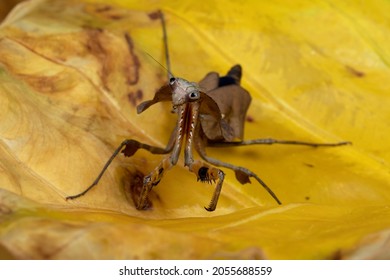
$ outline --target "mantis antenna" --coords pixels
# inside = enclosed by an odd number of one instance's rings
[[[162,27],[163,33],[163,39],[165,52],[165,56],[167,68],[168,74],[168,80],[169,80],[175,76],[172,75],[171,68],[170,59],[168,45],[167,31],[166,26],[164,14],[160,11],[159,10]]]

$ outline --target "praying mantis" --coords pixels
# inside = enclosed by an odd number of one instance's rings
[[[122,153],[127,157],[131,157],[140,149],[146,150],[153,154],[165,155],[156,168],[143,178],[143,184],[136,207],[139,211],[147,208],[148,195],[153,188],[158,185],[167,171],[177,164],[182,149],[184,149],[184,164],[188,170],[196,175],[198,181],[216,184],[211,200],[205,209],[213,212],[216,208],[226,174],[219,168],[225,168],[233,170],[236,178],[241,184],[250,183],[250,178],[254,178],[272,197],[278,205],[282,203],[276,195],[261,178],[249,169],[218,160],[207,155],[205,147],[229,147],[253,145],[263,145],[280,144],[301,145],[315,147],[332,147],[350,144],[350,142],[324,143],[317,143],[289,140],[280,140],[271,138],[247,140],[243,140],[244,128],[247,111],[251,102],[251,97],[248,91],[241,87],[242,67],[238,64],[233,66],[225,76],[220,77],[218,73],[213,72],[209,73],[198,84],[175,76],[171,73],[167,39],[166,25],[163,13],[159,12],[162,25],[168,76],[169,82],[161,87],[155,94],[153,99],[145,101],[137,106],[137,114],[142,113],[151,106],[160,102],[171,102],[173,112],[177,114],[176,126],[165,148],[158,147],[143,143],[133,139],[127,139],[122,142],[110,157],[93,183],[81,193],[66,198],[67,200],[79,198],[96,186],[111,163],[118,154]],[[199,155],[201,160],[194,160],[194,149]]]

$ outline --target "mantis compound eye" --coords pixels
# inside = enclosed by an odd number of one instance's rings
[[[190,93],[189,92],[189,97],[191,100],[195,100],[199,99],[200,94],[199,93],[198,91],[194,91]]]

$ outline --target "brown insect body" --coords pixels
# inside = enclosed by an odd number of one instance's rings
[[[223,137],[230,140],[233,136],[233,131],[229,125],[221,118],[221,114],[217,103],[205,93],[201,91],[198,85],[181,78],[176,78],[172,77],[168,86],[163,86],[160,90],[156,92],[154,99],[141,103],[137,108],[138,113],[142,112],[147,108],[156,103],[162,101],[172,101],[173,111],[177,113],[178,119],[175,130],[167,147],[165,152],[170,153],[155,169],[152,173],[145,177],[144,183],[145,187],[140,197],[137,208],[142,209],[145,203],[148,194],[152,187],[159,183],[164,173],[177,163],[184,142],[184,163],[197,177],[198,181],[207,182],[212,182],[217,181],[217,185],[211,202],[207,210],[212,211],[215,209],[225,176],[223,171],[209,165],[201,161],[196,161],[192,158],[194,145],[200,155],[205,155],[203,146],[207,137],[203,137],[205,128],[208,132],[212,126],[215,133],[213,140]]]
[[[153,99],[142,103],[137,108],[137,112],[141,113],[152,105],[162,101],[172,101],[173,111],[178,114],[178,121],[170,142],[165,151],[169,154],[151,174],[145,177],[145,189],[140,198],[137,208],[142,209],[151,188],[159,183],[164,172],[177,163],[183,141],[185,141],[185,164],[197,177],[198,181],[217,182],[213,197],[206,210],[211,211],[215,210],[225,175],[223,171],[207,164],[206,161],[213,165],[226,167],[232,169],[236,172],[236,177],[242,184],[250,182],[249,177],[255,177],[280,205],[281,203],[274,193],[252,172],[243,167],[239,167],[210,158],[206,155],[205,146],[221,142],[230,143],[235,139],[242,139],[245,116],[251,100],[249,93],[239,85],[242,71],[240,65],[234,65],[226,76],[220,78],[218,74],[214,72],[208,74],[200,83],[210,90],[206,95],[197,84],[181,78],[171,78],[168,86],[164,86],[157,91]],[[205,162],[193,160],[193,145]],[[125,147],[123,154],[127,155]]]
[[[152,188],[160,182],[165,172],[177,163],[184,143],[184,164],[188,167],[190,172],[194,173],[199,181],[212,183],[216,181],[216,186],[211,200],[206,210],[215,211],[225,175],[217,166],[234,170],[236,178],[242,184],[249,183],[251,178],[255,179],[274,199],[279,205],[281,202],[269,187],[254,173],[246,168],[233,165],[207,156],[205,146],[222,147],[264,144],[285,144],[302,145],[314,147],[323,146],[338,146],[347,144],[351,142],[325,143],[314,143],[290,140],[279,140],[270,138],[249,140],[243,140],[244,127],[246,115],[251,101],[251,96],[240,84],[242,73],[241,65],[234,65],[226,75],[221,77],[215,72],[208,73],[199,85],[181,78],[175,78],[169,71],[169,83],[158,90],[152,100],[145,101],[137,106],[137,112],[141,113],[153,105],[160,102],[171,102],[173,111],[178,115],[176,126],[165,148],[155,147],[130,139],[123,141],[109,159],[92,185],[79,194],[67,197],[67,199],[75,199],[85,194],[96,185],[114,158],[121,152],[126,156],[131,156],[139,149],[144,149],[154,154],[167,154],[155,169],[143,179],[143,185],[136,207],[140,210],[148,207],[147,197]],[[193,160],[193,148],[194,148],[203,160]],[[165,40],[166,34],[164,19],[161,13],[164,35]],[[167,61],[169,66],[169,57],[166,40],[165,43]]]

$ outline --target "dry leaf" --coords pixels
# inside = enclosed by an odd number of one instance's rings
[[[87,1],[33,0],[16,7],[0,25],[0,257],[5,258],[30,259],[113,259],[130,258],[155,259],[252,258],[291,259],[322,259],[335,257],[340,250],[347,250],[367,234],[389,228],[390,177],[388,165],[390,158],[388,119],[389,89],[386,79],[389,75],[388,2],[377,0],[364,5],[354,1],[325,3],[319,1],[269,2],[248,1],[239,5],[234,2],[158,1],[146,4],[139,1]],[[240,63],[244,71],[242,83],[252,96],[244,134],[245,139],[267,137],[322,142],[353,141],[352,147],[318,148],[275,146],[210,149],[209,154],[224,161],[251,168],[268,184],[284,203],[279,207],[259,185],[254,183],[243,186],[235,180],[234,173],[228,171],[217,210],[210,214],[203,209],[211,197],[213,186],[199,183],[182,165],[182,161],[166,175],[151,195],[152,211],[136,211],[129,194],[136,190],[142,176],[152,170],[162,158],[140,151],[130,158],[118,156],[96,188],[78,200],[67,202],[65,197],[79,192],[90,185],[119,143],[128,138],[164,147],[175,123],[169,104],[158,104],[137,116],[136,105],[153,97],[155,92],[165,83],[166,73],[147,53],[164,64],[161,24],[154,13],[161,8],[167,17],[168,37],[174,75],[198,82],[208,72],[226,73],[233,64]]]

